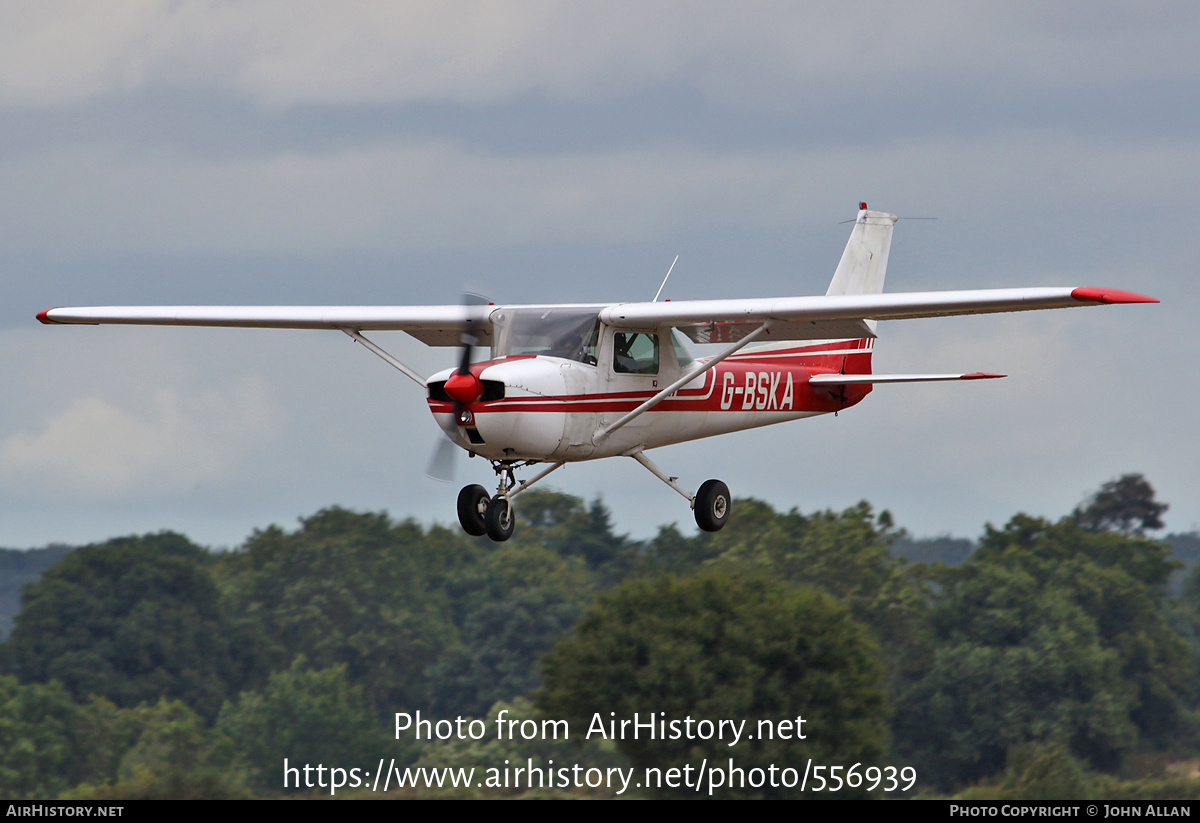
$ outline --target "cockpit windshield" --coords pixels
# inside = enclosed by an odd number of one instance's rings
[[[548,307],[515,310],[505,309],[492,316],[497,333],[492,355],[497,358],[514,355],[535,355],[559,357],[593,365],[597,364],[597,351],[599,336],[598,309]]]

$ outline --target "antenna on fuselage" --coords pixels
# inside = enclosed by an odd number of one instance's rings
[[[679,256],[677,254],[669,269],[652,302],[657,302],[658,299],[674,267],[678,260]]]

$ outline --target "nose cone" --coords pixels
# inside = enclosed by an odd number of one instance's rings
[[[475,401],[481,394],[481,387],[476,377],[470,373],[464,374],[455,373],[447,379],[444,388],[447,395],[456,402],[466,404]]]

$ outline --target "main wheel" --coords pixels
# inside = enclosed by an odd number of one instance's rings
[[[704,482],[697,493],[694,505],[694,513],[697,524],[703,531],[714,532],[719,531],[727,522],[731,507],[731,500],[728,488],[722,481],[711,479]]]
[[[489,507],[490,500],[487,490],[479,485],[470,485],[461,489],[458,496],[457,505],[457,511],[460,524],[462,528],[468,535],[481,536],[487,532],[485,517]]]
[[[494,542],[504,542],[512,536],[515,526],[515,513],[510,501],[497,495],[490,502],[485,517],[486,533]]]

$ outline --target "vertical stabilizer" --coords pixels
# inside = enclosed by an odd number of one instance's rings
[[[827,291],[827,295],[873,294],[882,292],[894,224],[898,218],[894,215],[883,212],[867,210],[866,203],[860,203],[860,208],[849,240]]]
[[[893,229],[898,216],[884,212],[867,210],[867,203],[860,203],[860,208],[848,242],[827,291],[827,296],[877,294],[883,291],[884,282]],[[793,340],[756,346],[741,355],[734,355],[732,359],[759,357],[768,352],[793,355],[801,365],[835,369],[842,374],[871,374],[871,357],[877,321],[863,319],[869,333],[864,337],[806,341],[800,345]]]

